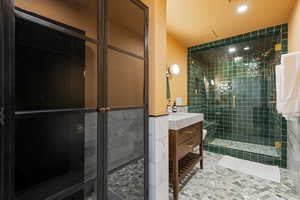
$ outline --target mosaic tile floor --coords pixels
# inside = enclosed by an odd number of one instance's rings
[[[111,189],[110,195],[109,193],[110,200],[139,200],[143,199],[144,193],[144,161],[145,160],[141,159],[136,162],[130,164],[114,172],[108,176],[108,187],[110,191]]]
[[[274,157],[279,157],[279,155],[275,147],[276,146],[269,146],[256,144],[241,142],[216,138],[210,144],[214,145],[221,146],[228,148],[234,149],[251,152],[255,153],[260,154],[266,155]]]
[[[219,166],[217,164],[222,157],[222,155],[206,151],[204,155],[204,169],[201,171],[198,164],[194,169],[194,175],[187,183],[180,193],[179,200],[299,200],[300,197],[296,195],[295,189],[292,178],[288,174],[288,170],[284,169],[280,169],[281,175],[281,183],[278,183],[252,176],[248,175]],[[170,193],[170,200],[172,196]]]

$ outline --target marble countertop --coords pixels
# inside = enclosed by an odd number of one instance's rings
[[[179,112],[177,113],[169,113],[168,119],[169,125],[169,129],[172,130],[178,130],[196,123],[200,122],[204,120],[204,115],[201,113],[183,113]]]

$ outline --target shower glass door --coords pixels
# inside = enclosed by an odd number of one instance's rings
[[[112,200],[139,200],[146,199],[147,193],[145,189],[147,186],[147,133],[147,93],[146,89],[147,77],[147,51],[146,46],[147,11],[143,4],[138,1],[126,0],[107,0],[106,28],[106,48],[105,52],[106,74],[106,106],[105,110],[107,119],[106,123],[107,133],[106,137],[107,145],[107,170],[107,199]]]

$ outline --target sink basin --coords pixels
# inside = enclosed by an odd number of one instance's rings
[[[178,130],[186,127],[201,121],[203,121],[204,117],[205,116],[201,113],[183,113],[177,112],[179,113],[169,113],[169,120],[168,118],[169,124],[169,129],[172,130]]]

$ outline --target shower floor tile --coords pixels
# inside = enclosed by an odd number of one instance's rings
[[[243,151],[266,155],[274,157],[279,157],[279,155],[275,147],[271,146],[255,144],[242,142],[235,141],[231,140],[227,140],[218,138],[215,138],[210,144],[218,146],[222,146],[228,148],[235,149]]]

